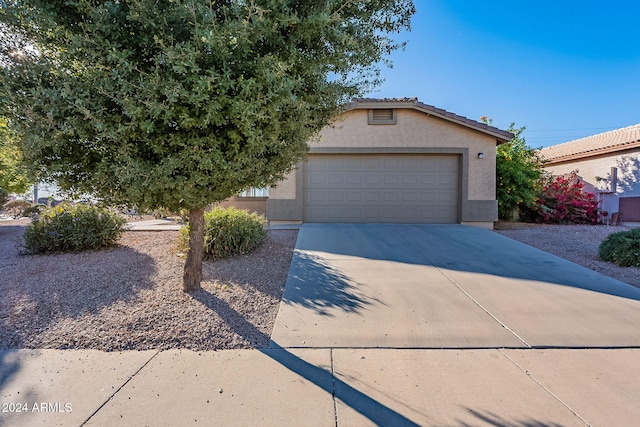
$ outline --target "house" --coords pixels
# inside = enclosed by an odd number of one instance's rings
[[[497,219],[495,146],[513,138],[510,133],[420,102],[415,98],[388,99],[355,99],[335,121],[321,131],[319,140],[311,143],[307,159],[299,164],[296,170],[274,188],[250,190],[223,203],[265,213],[270,222],[444,223],[459,223],[491,228]]]
[[[546,162],[544,169],[554,175],[563,175],[575,170],[585,184],[585,190],[595,192],[601,204],[601,209],[610,213],[618,213],[622,221],[640,221],[640,123],[632,126],[614,130],[541,149],[540,154]]]

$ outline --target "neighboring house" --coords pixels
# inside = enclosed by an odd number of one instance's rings
[[[561,175],[566,174],[574,170],[578,170],[578,176],[584,181],[586,190],[595,192],[602,203],[601,208],[609,213],[619,213],[621,221],[640,221],[640,124],[631,126],[541,149],[540,153],[543,159],[547,161],[544,168],[553,175]]]
[[[283,181],[266,193],[239,195],[223,203],[263,212],[272,223],[289,222],[427,223],[460,223],[492,228],[497,218],[496,183],[496,146],[511,139],[513,134],[420,102],[415,98],[395,99],[356,99],[347,107],[345,112],[321,132],[319,141],[310,143],[309,156]]]
[[[27,200],[33,203],[46,204],[44,205],[52,204],[57,205],[64,197],[57,186],[55,184],[39,183],[30,187],[29,191],[23,194],[14,194],[13,197],[20,200]]]

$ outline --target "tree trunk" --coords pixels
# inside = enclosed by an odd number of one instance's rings
[[[183,283],[183,292],[190,292],[200,289],[200,285],[202,278],[202,266],[204,246],[204,208],[189,211],[189,248],[184,268]]]

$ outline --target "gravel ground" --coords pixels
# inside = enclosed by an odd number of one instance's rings
[[[270,230],[264,244],[251,254],[220,261],[204,263],[202,290],[191,294],[182,293],[181,282],[184,259],[178,256],[175,244],[178,232],[125,232],[119,244],[111,248],[83,253],[21,256],[17,253],[16,246],[29,220],[0,221],[0,350],[14,348],[91,349],[109,351],[181,348],[196,350],[210,350],[266,347],[273,328],[297,236],[296,230]],[[567,259],[640,288],[640,269],[619,267],[598,260],[597,251],[600,241],[610,233],[624,230],[624,227],[592,226],[544,225],[500,223],[496,232]]]
[[[0,301],[0,349],[19,348],[90,349],[109,351],[181,348],[203,350],[261,348],[268,345],[287,275],[297,235],[297,230],[271,230],[263,245],[251,254],[230,259],[204,263],[202,289],[191,294],[184,293],[181,288],[184,259],[178,256],[176,246],[177,232],[125,232],[118,245],[112,248],[82,253],[22,256],[17,253],[16,244],[28,221],[0,221],[0,286],[2,297]]]
[[[629,230],[623,226],[589,225],[558,225],[515,223],[505,223],[499,222],[495,231],[505,236],[561,257],[608,276],[640,288],[640,268],[632,267],[621,267],[611,263],[599,260],[598,249],[602,240],[612,233]]]

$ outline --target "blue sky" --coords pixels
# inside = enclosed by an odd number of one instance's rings
[[[417,96],[420,101],[477,120],[482,116],[492,117],[494,125],[504,129],[512,122],[527,127],[524,135],[529,145],[537,148],[640,123],[640,31],[636,28],[640,13],[640,2],[635,1],[521,0],[491,0],[487,2],[455,0],[414,0],[417,12],[414,17],[411,32],[400,35],[399,39],[408,41],[406,50],[395,52],[392,56],[393,69],[382,68],[382,76],[386,81],[368,97],[392,97]]]

